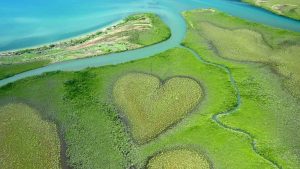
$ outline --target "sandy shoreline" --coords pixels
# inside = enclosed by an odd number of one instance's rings
[[[103,27],[98,28],[98,29],[81,34],[67,38],[66,38],[56,41],[51,42],[38,45],[31,46],[23,48],[21,48],[10,50],[5,50],[1,51],[0,49],[0,58],[1,56],[2,55],[6,55],[8,53],[24,50],[29,49],[35,49],[54,44],[58,44],[70,41],[70,40],[82,38],[86,37],[98,32],[107,30],[107,29],[115,26],[123,22],[124,22],[124,17],[123,19],[116,21],[112,22],[109,24]]]

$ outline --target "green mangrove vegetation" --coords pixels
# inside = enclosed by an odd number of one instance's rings
[[[34,69],[45,66],[45,65],[49,64],[49,61],[45,61],[41,60],[41,61],[26,62],[22,63],[12,64],[0,64],[0,79],[4,79],[12,76],[19,73]]]
[[[214,114],[231,109],[236,105],[236,93],[226,72],[221,68],[203,63],[192,53],[188,49],[177,48],[165,52],[156,56],[115,66],[109,66],[90,69],[79,72],[59,72],[49,73],[39,76],[25,79],[1,88],[0,93],[1,100],[13,99],[29,102],[41,112],[42,116],[52,119],[56,119],[64,131],[64,139],[68,148],[66,153],[69,165],[75,168],[126,168],[132,166],[142,169],[148,162],[148,158],[158,152],[182,145],[199,152],[205,152],[209,160],[213,162],[214,166],[220,168],[241,168],[247,166],[251,168],[272,168],[271,164],[255,153],[252,149],[250,140],[221,127],[210,119]],[[133,72],[146,73],[164,79],[181,76],[188,77],[186,82],[199,89],[199,85],[189,78],[200,82],[202,89],[203,101],[188,115],[182,120],[168,127],[168,129],[147,143],[138,145],[132,138],[126,115],[116,104],[112,95],[114,86],[120,78]],[[106,155],[99,158],[100,153]],[[223,157],[229,157],[233,160],[229,160]]]
[[[300,1],[296,0],[241,0],[244,2],[269,10],[279,15],[281,15],[292,18],[298,20],[300,20]]]
[[[183,44],[199,53],[205,59],[211,62],[226,65],[231,71],[239,89],[241,100],[241,104],[235,113],[227,116],[220,116],[222,122],[234,129],[242,129],[251,135],[254,140],[255,148],[259,154],[267,158],[279,167],[286,168],[299,168],[299,164],[300,132],[296,130],[299,129],[299,109],[299,78],[300,70],[296,65],[299,59],[298,54],[300,50],[300,46],[299,42],[300,34],[298,33],[273,28],[239,19],[214,10],[198,10],[186,12],[184,15],[188,24],[188,30],[187,37]]]
[[[54,165],[58,167],[67,166],[78,169],[95,168],[106,168],[120,169],[124,168],[149,169],[168,168],[215,169],[297,169],[300,165],[300,116],[299,112],[300,88],[300,70],[297,64],[300,60],[297,54],[300,52],[300,37],[299,33],[269,27],[237,18],[212,9],[202,9],[183,12],[187,25],[186,37],[181,46],[166,51],[151,57],[120,64],[82,70],[75,72],[52,72],[16,81],[0,88],[0,147],[8,145],[18,145],[20,136],[29,137],[34,134],[36,140],[51,139],[56,140],[46,145],[39,144],[39,149],[31,149],[36,142],[27,143],[28,149],[22,149],[21,155],[27,151],[50,154],[51,158],[36,159],[35,156],[26,156],[26,161],[40,160],[40,164]],[[155,33],[167,38],[168,29],[145,29],[154,32],[139,36],[128,36],[122,31],[122,36],[126,37],[136,44],[147,45],[157,41]],[[148,22],[151,14],[131,16],[118,26],[121,27],[130,22]],[[0,166],[10,158],[15,158],[18,164],[23,164],[24,160],[0,152]],[[4,134],[7,130],[15,130],[17,134],[8,133],[9,137]],[[58,143],[67,150],[59,150]],[[60,165],[58,165],[58,151],[60,151]],[[57,130],[60,134],[61,142],[57,138]],[[91,40],[86,40],[81,44],[86,44]],[[29,124],[24,118],[34,122]],[[137,24],[136,27],[145,26]],[[40,133],[41,127],[44,132]]]

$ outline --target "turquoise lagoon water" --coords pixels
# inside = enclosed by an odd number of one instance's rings
[[[222,0],[130,0],[92,0],[88,1],[78,0],[46,0],[42,1],[38,0],[12,0],[8,1],[0,0],[0,51],[12,50],[45,44],[87,33],[109,25],[133,13],[148,12],[152,12],[158,14],[166,23],[171,28],[172,34],[171,38],[164,42],[144,48],[120,53],[104,55],[96,57],[67,61],[49,65],[41,68],[22,73],[17,75],[0,81],[0,86],[27,77],[41,74],[45,72],[60,70],[68,71],[79,70],[89,67],[93,67],[121,63],[147,57],[177,46],[178,46],[185,36],[186,28],[185,22],[180,13],[185,10],[200,8],[214,8],[238,17],[276,27],[300,32],[300,22],[273,14],[265,10],[247,5],[238,1]]]

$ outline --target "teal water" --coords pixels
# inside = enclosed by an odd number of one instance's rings
[[[17,75],[0,81],[0,86],[23,78],[41,74],[45,72],[60,70],[68,71],[79,70],[89,67],[93,67],[121,63],[142,58],[148,57],[174,47],[178,46],[183,39],[186,31],[185,22],[179,13],[185,10],[200,8],[214,8],[228,13],[234,16],[276,27],[300,32],[300,22],[273,14],[267,11],[247,5],[238,1],[222,0],[141,0],[138,1],[134,0],[103,0],[99,1],[93,0],[87,2],[82,0],[54,0],[50,1],[30,0],[25,1],[21,0],[12,0],[10,1],[0,1],[0,51],[11,50],[44,44],[76,36],[98,29],[117,21],[133,13],[146,12],[152,12],[158,14],[171,29],[172,35],[170,39],[164,42],[144,48],[120,53],[104,55],[97,57],[74,60],[53,64],[37,69],[22,73]]]

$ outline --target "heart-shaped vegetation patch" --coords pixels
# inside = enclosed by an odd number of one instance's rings
[[[203,95],[201,87],[197,81],[191,78],[185,77],[173,77],[167,80],[163,81],[152,75],[141,73],[130,73],[119,78],[114,87],[113,92],[114,98],[116,103],[124,114],[125,114],[130,126],[133,138],[139,143],[145,143],[156,136],[167,128],[181,119],[196,107]]]
[[[212,168],[210,163],[206,158],[204,155],[200,154],[195,151],[186,150],[182,149],[184,150],[176,150],[165,152],[163,152],[153,157],[149,160],[146,168],[149,169],[208,169]]]

